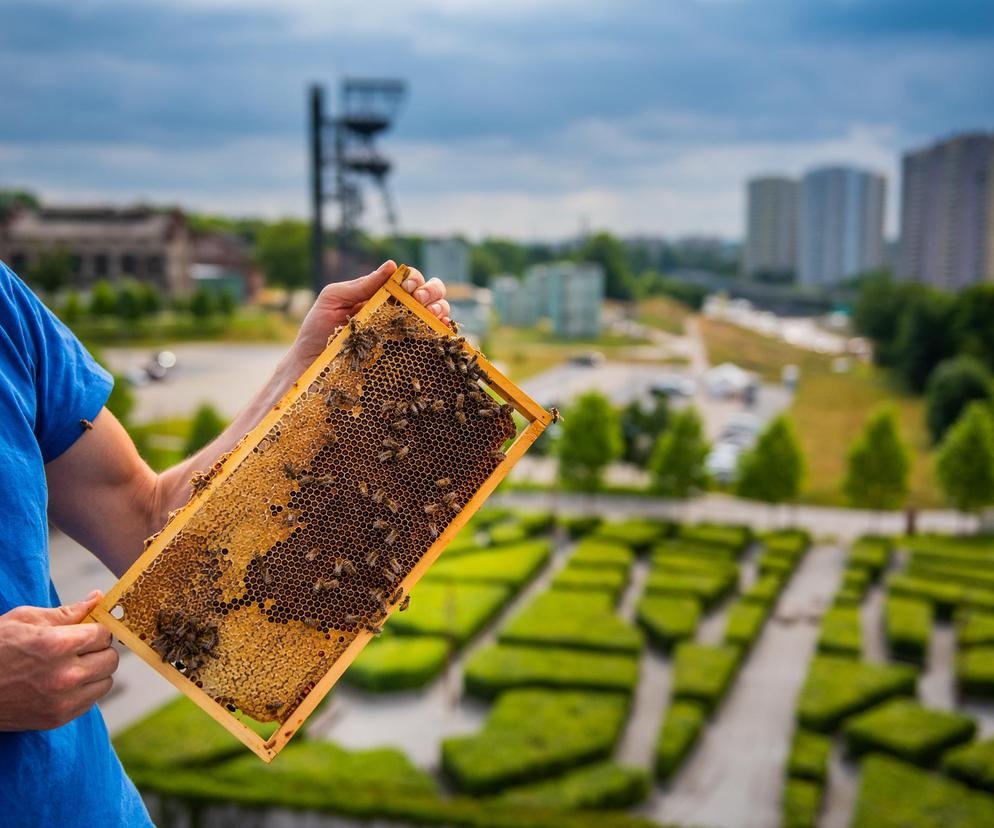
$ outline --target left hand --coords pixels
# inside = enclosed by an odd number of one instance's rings
[[[364,276],[349,281],[327,285],[320,293],[304,320],[292,349],[295,358],[305,365],[309,365],[325,349],[329,337],[337,327],[346,323],[351,316],[355,315],[396,270],[398,265],[389,259],[374,271]],[[426,281],[421,272],[412,268],[401,286],[443,322],[448,322],[450,309],[445,297],[446,289],[442,281],[436,277]]]

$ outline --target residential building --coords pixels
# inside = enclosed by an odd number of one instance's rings
[[[447,286],[446,297],[449,303],[451,318],[459,323],[460,333],[479,346],[489,330],[492,313],[492,295],[490,290],[467,283],[455,283]]]
[[[904,155],[902,169],[901,238],[897,272],[899,278],[919,281],[950,290],[958,290],[980,281],[994,281],[994,133],[973,133],[958,135]]]
[[[812,170],[803,177],[799,197],[797,275],[799,283],[808,286],[830,286],[882,266],[884,261],[883,224],[884,220],[885,180],[881,175],[853,168],[838,166]]]
[[[470,259],[469,246],[463,239],[455,238],[427,240],[422,245],[422,270],[427,278],[437,277],[449,284],[464,283],[470,283]]]
[[[750,278],[765,277],[780,280],[793,275],[796,263],[796,231],[798,184],[794,179],[775,176],[763,176],[747,182],[746,239],[743,250],[742,267],[744,275]]]
[[[492,304],[494,312],[502,324],[514,327],[529,327],[537,322],[536,307],[523,281],[512,274],[498,274],[491,278],[490,282],[493,300]]]
[[[594,263],[557,262],[549,264],[533,266],[527,271],[525,281],[528,298],[533,302],[537,319],[547,317],[551,320],[553,333],[559,336],[570,338],[594,338],[600,334],[601,310],[604,300],[606,279],[603,267]]]

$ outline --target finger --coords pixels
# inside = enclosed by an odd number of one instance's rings
[[[353,280],[330,285],[323,290],[334,296],[337,301],[342,304],[349,304],[362,303],[369,299],[390,277],[397,269],[396,263],[392,260],[388,260],[371,273]]]
[[[119,664],[119,655],[113,647],[109,647],[101,651],[87,653],[79,657],[78,663],[82,671],[82,676],[81,684],[88,684],[96,681],[100,681],[112,675],[116,670]]]
[[[89,623],[65,628],[59,631],[64,651],[79,655],[105,650],[111,646],[112,636],[108,630],[99,624]]]
[[[84,713],[98,701],[109,693],[113,686],[113,680],[110,676],[100,680],[82,685],[72,692],[68,699],[68,705],[70,709],[70,720],[75,718]]]
[[[95,590],[86,598],[73,604],[52,608],[39,608],[38,616],[39,620],[52,626],[72,625],[77,624],[85,618],[96,604],[104,597],[100,591]]]
[[[425,279],[422,273],[418,270],[414,268],[409,268],[408,274],[403,281],[402,286],[408,293],[412,293],[419,287],[425,283]]]
[[[425,305],[444,299],[446,292],[444,283],[436,277],[431,279],[422,286],[414,291],[413,296],[419,302]]]
[[[431,303],[427,306],[429,311],[442,320],[447,319],[450,312],[450,307],[448,301],[444,299],[440,299],[439,301]]]

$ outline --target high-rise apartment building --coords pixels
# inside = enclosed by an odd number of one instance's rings
[[[848,167],[826,167],[810,171],[802,178],[798,207],[798,234],[797,279],[800,284],[812,286],[828,286],[883,266],[885,256],[883,233],[885,195],[885,179],[880,175]]]
[[[470,279],[470,256],[468,243],[459,238],[426,240],[422,247],[422,270],[427,278],[437,277],[448,283],[468,283]]]
[[[747,183],[746,240],[743,251],[742,270],[747,277],[787,277],[794,273],[796,254],[797,182],[789,178],[768,176],[752,179]]]
[[[994,281],[994,133],[974,133],[959,135],[904,155],[902,172],[901,235],[897,272],[899,278],[919,281],[950,290],[957,290],[981,281]]]

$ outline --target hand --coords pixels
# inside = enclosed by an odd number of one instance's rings
[[[102,595],[97,591],[82,601],[58,608],[18,607],[0,616],[0,731],[46,730],[61,726],[81,715],[110,691],[119,659],[117,652],[111,647],[112,635],[103,626],[94,623],[78,624],[100,600]]]
[[[345,282],[330,284],[322,290],[304,320],[292,349],[294,360],[306,368],[325,348],[329,337],[337,327],[346,323],[350,317],[356,314],[397,269],[395,262],[388,260],[370,274]],[[419,271],[412,268],[402,286],[444,323],[448,321],[450,309],[445,297],[445,285],[436,277],[426,282],[424,277]]]

